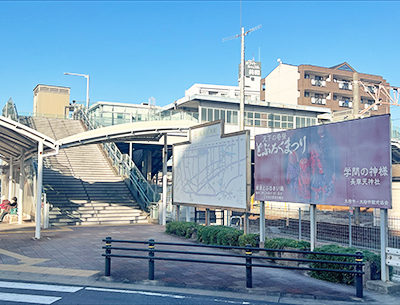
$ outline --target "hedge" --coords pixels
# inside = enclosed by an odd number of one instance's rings
[[[168,234],[173,234],[178,236],[187,238],[191,238],[194,232],[195,233],[196,231],[198,226],[196,223],[192,222],[178,221],[174,221],[176,222],[171,222],[167,223],[165,232]]]
[[[332,272],[314,271],[310,271],[310,276],[319,279],[332,282],[347,284],[353,284],[355,279],[354,274]],[[370,263],[371,273],[371,280],[376,280],[381,278],[381,257],[379,255],[367,250],[363,250],[362,252],[364,256],[363,261]],[[315,252],[321,252],[347,254],[354,254],[359,250],[355,248],[350,248],[332,244],[317,248],[314,249]],[[348,262],[355,262],[355,257],[340,257],[327,255],[311,254],[307,258],[319,260],[326,260]],[[351,266],[323,263],[311,263],[309,267],[316,268],[329,268],[343,270],[355,270],[355,266]],[[390,268],[390,274],[394,271]]]

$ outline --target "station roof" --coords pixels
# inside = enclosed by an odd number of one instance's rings
[[[55,140],[27,126],[0,115],[0,158],[8,163],[9,163],[11,157],[15,158],[15,160],[20,158],[23,149],[27,159],[37,152],[38,148],[38,142],[43,140],[44,148],[56,149]]]

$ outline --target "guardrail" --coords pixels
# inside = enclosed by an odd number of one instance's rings
[[[362,276],[364,273],[362,270],[363,264],[363,254],[359,251],[354,254],[343,254],[294,250],[287,250],[259,248],[246,245],[246,247],[194,244],[159,242],[155,242],[152,238],[147,241],[121,240],[112,239],[111,237],[107,237],[101,241],[107,243],[101,248],[105,249],[105,253],[101,255],[105,257],[105,276],[111,276],[111,257],[125,258],[146,259],[149,261],[149,267],[148,280],[155,280],[155,260],[174,261],[197,263],[216,264],[235,266],[246,266],[246,288],[252,288],[252,267],[270,268],[291,269],[313,271],[319,271],[345,273],[354,274],[356,277],[356,297],[363,298],[363,281]],[[253,255],[253,251],[278,252],[282,252],[324,255],[346,257],[354,257],[356,262],[344,262],[324,260],[319,260],[296,258],[289,258],[262,256],[257,256]],[[298,262],[318,263],[327,264],[353,266],[357,270],[347,270],[293,266],[270,265],[257,263],[253,263],[254,259],[263,260],[267,259],[276,260],[282,260]],[[233,249],[245,251],[245,255],[229,253],[203,252],[181,251],[167,249],[163,250],[155,249],[155,245],[164,246],[181,246],[185,247],[233,250]],[[223,257],[242,258],[243,262],[238,261],[234,262],[224,261],[191,259],[161,256],[155,256],[156,253],[180,254]],[[112,243],[139,244],[148,245],[148,248],[140,248],[118,247],[112,246]],[[122,251],[148,252],[148,256],[138,255],[116,254],[111,250]]]

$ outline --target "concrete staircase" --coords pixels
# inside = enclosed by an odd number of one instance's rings
[[[47,195],[47,200],[53,207],[50,212],[50,224],[54,226],[67,225],[144,223],[148,223],[148,214],[141,209],[121,177],[117,175],[105,156],[100,146],[95,144],[63,149],[56,155],[44,158],[43,185]],[[31,118],[31,127],[55,139],[59,139],[82,132],[84,128],[80,121],[62,119],[40,118]]]

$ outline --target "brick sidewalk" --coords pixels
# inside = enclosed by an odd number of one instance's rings
[[[54,274],[76,277],[102,278],[104,275],[105,259],[101,256],[104,252],[102,239],[109,236],[114,239],[147,241],[151,238],[157,241],[183,243],[195,243],[195,241],[164,234],[164,226],[154,225],[89,226],[62,227],[42,230],[42,237],[39,241],[34,239],[34,227],[27,225],[16,225],[0,224],[0,271],[14,271],[23,274],[32,273],[46,275]],[[215,290],[246,291],[246,283],[245,268],[241,266],[212,265],[208,264],[164,261],[155,261],[155,279],[157,285]],[[310,278],[300,271],[266,268],[253,268],[253,293],[278,293],[282,295],[290,295],[307,296],[326,299],[349,301],[354,301],[355,295],[355,287],[325,282]],[[112,282],[129,283],[145,283],[148,278],[148,261],[139,259],[117,258],[111,258],[111,278]],[[365,301],[371,293],[364,290]],[[203,256],[199,255],[193,259],[208,259]],[[191,251],[211,251],[197,248]],[[218,258],[225,260],[237,260],[234,258]],[[136,255],[147,255],[146,251]],[[129,245],[129,247],[142,247],[140,246]],[[226,250],[215,250],[223,253]]]

